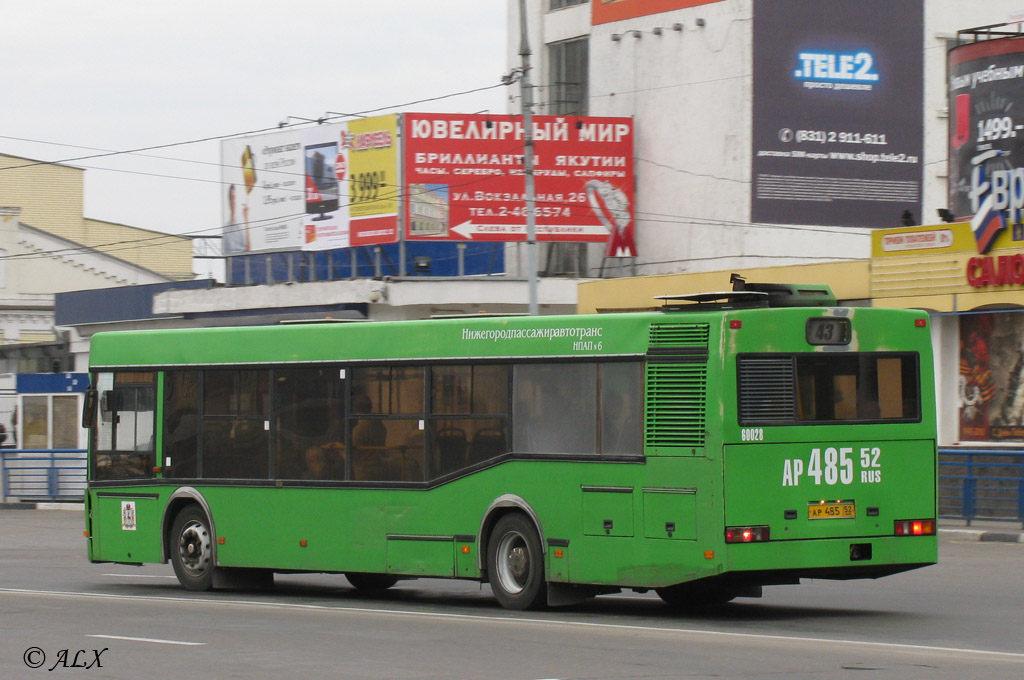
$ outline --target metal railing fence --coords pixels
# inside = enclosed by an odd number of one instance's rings
[[[0,478],[2,485],[0,496],[5,500],[31,500],[42,501],[83,500],[86,484],[86,472],[87,458],[85,449],[1,449],[0,454]]]
[[[997,520],[1021,522],[1024,526],[1024,452],[992,449],[939,448],[939,517],[967,520]],[[0,494],[4,500],[82,500],[86,488],[86,449],[1,449],[0,454]]]
[[[968,449],[939,447],[939,517],[963,519],[969,523],[974,520],[999,520],[1024,522],[1024,451],[1011,451],[1000,449]]]

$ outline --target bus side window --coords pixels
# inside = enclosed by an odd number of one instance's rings
[[[600,389],[601,409],[600,432],[600,452],[604,455],[639,455],[642,451],[643,390],[643,364],[639,362],[600,363]]]
[[[202,478],[268,479],[270,466],[269,397],[270,370],[239,370],[209,369],[203,373],[203,421],[201,427],[201,474]]]
[[[518,364],[513,367],[513,450],[520,453],[563,454],[597,454],[597,365],[593,363],[546,363],[542,364]]]
[[[164,477],[171,478],[193,478],[198,476],[199,409],[199,393],[200,371],[169,371],[165,374],[164,385],[164,416],[162,464]]]
[[[98,424],[93,465],[95,479],[121,479],[148,478],[153,476],[155,427],[155,377],[153,373],[126,373],[113,374],[112,389],[103,390],[100,407],[101,418]]]
[[[351,427],[352,461],[352,478],[361,481],[425,481],[425,435],[424,392],[425,368],[419,367],[382,366],[353,369]]]
[[[519,453],[594,455],[640,455],[642,450],[643,390],[643,364],[639,362],[604,362],[600,363],[555,363],[515,365],[513,371],[513,450]]]
[[[279,479],[332,480],[344,480],[347,457],[344,422],[345,406],[345,381],[342,370],[335,368],[296,368],[276,369],[274,373],[274,397],[273,416],[275,444],[275,477]]]
[[[432,367],[430,371],[431,391],[431,455],[429,470],[432,479],[496,458],[508,452],[508,392],[509,366],[504,364],[465,364]]]

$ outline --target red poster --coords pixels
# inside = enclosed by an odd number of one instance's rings
[[[1024,328],[1020,312],[1000,312],[996,313],[966,314],[960,317],[960,354],[959,377],[960,441],[1003,442],[1024,442]]]
[[[721,0],[592,0],[592,21],[594,25],[635,18],[643,16],[712,3]]]
[[[412,240],[526,241],[525,175],[523,171],[524,133],[522,116],[465,114],[405,114],[403,127],[405,214],[405,234]],[[633,119],[626,118],[556,116],[537,116],[533,118],[537,240],[542,241],[607,242],[607,256],[635,256],[633,145]]]

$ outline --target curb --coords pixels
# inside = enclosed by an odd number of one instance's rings
[[[943,529],[939,528],[939,536],[947,540],[1020,543],[1024,543],[1024,534],[1015,532],[1006,532],[982,530],[960,529]]]
[[[36,508],[36,503],[26,503],[16,502],[10,503],[4,502],[6,503],[0,503],[0,510],[32,510]]]
[[[84,504],[79,502],[62,503],[54,502],[6,502],[0,504],[0,510],[34,510],[38,509],[49,510],[84,511]]]

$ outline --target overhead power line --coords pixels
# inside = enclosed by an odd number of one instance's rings
[[[410,102],[343,114],[333,114],[316,119],[306,119],[302,122],[285,126],[279,126],[193,139],[122,150],[103,151],[100,153],[62,159],[54,161],[33,161],[24,164],[0,168],[0,171],[17,169],[41,165],[64,164],[113,156],[139,154],[143,152],[239,137],[243,137],[276,131],[284,127],[292,127],[348,118],[359,118],[371,113],[402,108],[407,106],[443,100],[507,86],[503,82],[498,83],[468,90],[431,97]],[[74,145],[61,145],[76,148],[90,148]],[[19,139],[0,135],[0,139]],[[40,142],[50,144],[52,142]]]

